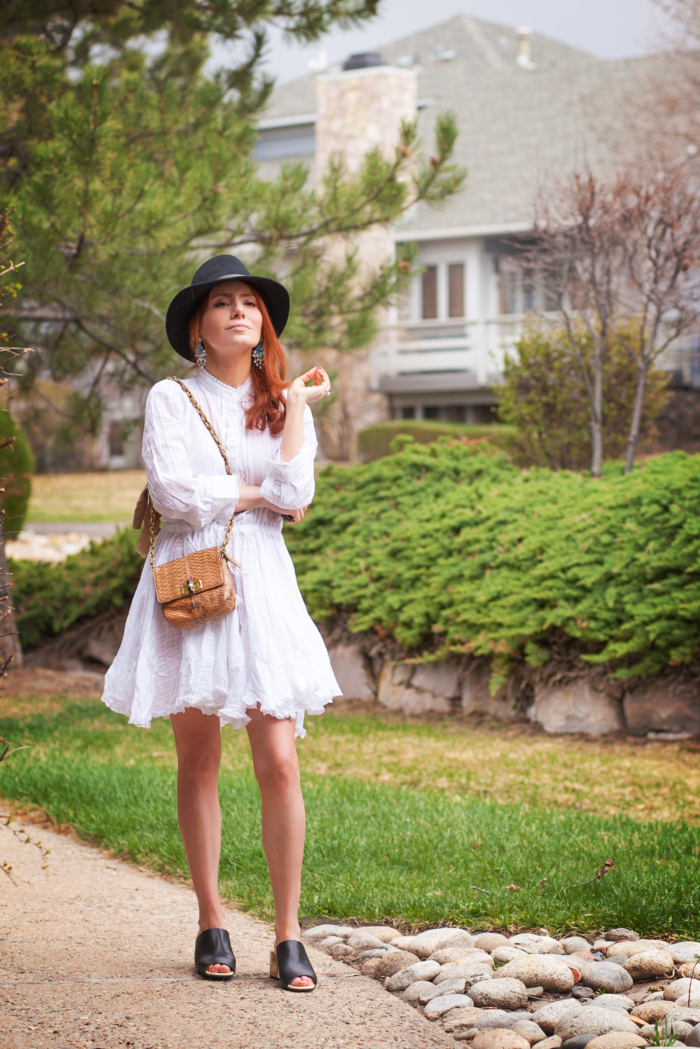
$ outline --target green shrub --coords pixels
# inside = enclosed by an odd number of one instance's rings
[[[590,405],[579,365],[573,356],[566,330],[534,327],[525,331],[515,346],[516,354],[505,356],[503,382],[499,387],[498,415],[502,422],[511,424],[517,435],[509,448],[523,464],[575,470],[588,468],[591,461]],[[621,458],[626,450],[638,377],[638,368],[627,349],[611,336],[603,366],[603,441],[605,459]],[[652,367],[648,372],[640,435],[640,450],[651,445],[658,436],[655,421],[668,400],[668,374]],[[590,369],[594,351],[590,333],[581,329],[577,334],[579,350]],[[619,331],[629,334],[628,323],[619,325]]]
[[[362,430],[358,435],[358,449],[363,462],[370,462],[390,454],[392,441],[398,434],[411,436],[418,444],[432,444],[441,437],[462,438],[473,440],[486,438],[499,446],[515,434],[515,427],[496,424],[472,425],[426,420],[395,420],[374,425]]]
[[[119,530],[112,539],[102,542],[93,542],[88,549],[70,557],[60,564],[9,560],[9,566],[13,576],[13,596],[20,639],[24,648],[31,647],[59,633],[79,620],[112,609],[118,609],[131,599],[138,583],[144,562],[135,549],[139,533],[132,529]]]
[[[691,663],[700,653],[700,457],[676,452],[648,461],[627,478],[618,464],[609,465],[602,480],[567,472],[517,469],[502,452],[483,446],[476,448],[444,440],[425,448],[412,442],[390,457],[348,468],[329,467],[322,471],[312,512],[286,534],[304,596],[316,620],[342,610],[352,611],[351,630],[378,628],[411,649],[452,653],[470,653],[493,656],[497,680],[502,680],[514,658],[539,666],[548,660],[552,639],[566,637],[592,662],[612,663],[620,676],[654,673],[669,664]]]
[[[0,487],[5,488],[1,498],[4,517],[5,535],[12,538],[21,532],[31,492],[31,475],[35,468],[34,458],[30,445],[8,411],[0,409],[0,441],[15,436],[13,444],[0,449]]]

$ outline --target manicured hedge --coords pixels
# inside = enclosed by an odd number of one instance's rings
[[[13,595],[20,638],[23,647],[31,647],[54,636],[80,620],[113,609],[119,609],[133,596],[145,563],[135,549],[139,533],[132,529],[124,529],[105,542],[93,542],[88,549],[70,557],[60,564],[8,560],[13,579]]]
[[[504,446],[516,433],[515,427],[498,424],[472,425],[426,420],[393,420],[368,427],[358,433],[358,450],[361,458],[365,463],[390,454],[392,442],[397,435],[408,435],[421,444],[430,444],[436,442],[440,437],[463,438],[470,440],[487,439],[498,446]]]
[[[603,480],[575,473],[517,469],[501,451],[444,441],[426,447],[410,442],[400,452],[372,463],[348,468],[328,467],[321,475],[314,507],[301,525],[285,530],[302,591],[316,620],[349,609],[351,629],[379,628],[409,648],[435,650],[437,641],[441,654],[470,653],[493,656],[497,680],[502,680],[514,658],[523,658],[537,667],[548,660],[553,639],[568,639],[593,662],[611,662],[621,676],[646,675],[670,664],[692,663],[700,654],[700,457],[676,452],[647,461],[623,478],[620,464],[608,464]]]
[[[320,473],[314,505],[302,524],[284,528],[308,609],[317,621],[338,612],[349,612],[351,630],[378,629],[426,658],[443,658],[455,652],[492,656],[496,682],[503,679],[516,659],[541,667],[563,642],[594,663],[610,663],[620,676],[648,675],[670,664],[691,664],[700,658],[700,457],[676,452],[643,462],[626,478],[619,464],[609,464],[601,481],[577,473],[517,469],[505,454],[487,444],[474,447],[443,439],[425,447],[405,438],[402,449],[371,464],[327,468]],[[135,590],[144,561],[135,553],[136,531],[127,530],[58,566],[14,562],[14,595],[22,644],[33,645],[81,619],[124,604]]]

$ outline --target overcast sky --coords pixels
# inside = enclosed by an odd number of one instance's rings
[[[379,7],[382,15],[359,30],[331,32],[319,42],[307,48],[286,42],[280,33],[271,34],[267,69],[280,83],[308,73],[308,61],[316,57],[320,49],[325,49],[331,64],[343,60],[349,53],[380,48],[382,44],[439,23],[458,14],[465,14],[510,26],[529,25],[535,30],[599,56],[613,58],[640,54],[656,49],[661,20],[651,0],[430,0],[381,0]],[[213,57],[223,57],[218,46]]]

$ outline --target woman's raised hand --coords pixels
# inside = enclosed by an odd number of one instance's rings
[[[290,385],[287,397],[288,403],[292,401],[299,401],[306,404],[311,404],[319,401],[330,392],[330,380],[326,371],[320,367],[314,367],[294,380]],[[308,387],[304,384],[313,379],[313,386]]]

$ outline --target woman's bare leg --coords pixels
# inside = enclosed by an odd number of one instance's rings
[[[171,716],[178,760],[177,795],[178,822],[199,907],[199,932],[212,928],[223,928],[224,914],[218,891],[218,878],[221,836],[221,820],[218,792],[218,776],[221,754],[221,733],[218,716],[204,715],[197,708],[188,708],[184,712]],[[229,972],[228,966],[209,966],[209,972]]]
[[[275,908],[275,944],[287,940],[298,940],[300,935],[298,918],[305,833],[305,811],[301,788],[297,754],[294,740],[295,722],[290,719],[276,719],[257,710],[247,710],[252,721],[246,726],[250,741],[255,773],[262,799],[262,838],[269,871]],[[308,977],[300,977],[291,982],[296,986],[307,986],[314,982]]]

